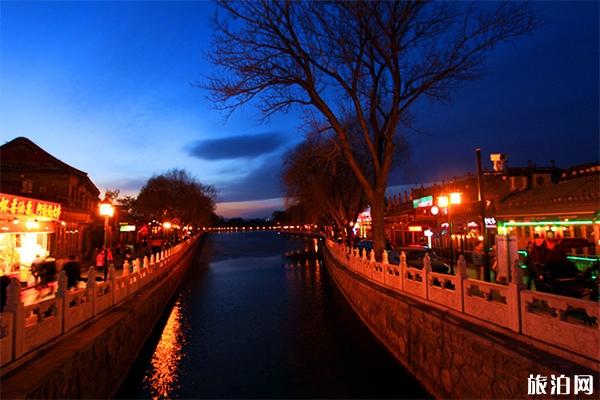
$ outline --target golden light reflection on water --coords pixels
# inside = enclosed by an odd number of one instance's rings
[[[158,343],[151,360],[151,369],[144,378],[144,384],[151,394],[153,399],[173,397],[173,392],[178,386],[178,382],[180,363],[183,355],[182,351],[182,347],[185,343],[185,338],[182,331],[182,313],[180,300],[178,299],[174,306],[163,330],[159,343]]]

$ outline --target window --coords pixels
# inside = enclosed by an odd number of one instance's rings
[[[23,179],[21,183],[22,183],[21,190],[22,193],[32,193],[33,189],[33,181],[30,179]]]

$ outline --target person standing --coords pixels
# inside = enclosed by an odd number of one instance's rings
[[[103,246],[103,250],[104,258],[103,256],[104,262],[104,281],[107,281],[108,269],[110,265],[113,261],[113,256],[111,251],[109,247],[107,246]]]
[[[99,272],[103,270],[105,262],[105,255],[103,249],[96,249],[97,254],[96,252],[95,267],[97,272]]]
[[[537,276],[543,274],[548,257],[549,250],[545,240],[539,234],[535,233],[533,242],[531,244],[531,248],[525,261],[528,271],[529,278],[528,283],[528,289],[531,289],[532,284]]]
[[[485,258],[484,249],[484,243],[480,240],[475,247],[471,255],[472,262],[474,266],[479,274],[481,280],[483,280],[484,274],[484,256]]]
[[[69,260],[63,265],[63,269],[67,277],[67,288],[69,289],[73,288],[77,288],[78,282],[82,280],[80,274],[80,263],[76,260],[75,256],[69,256]]]

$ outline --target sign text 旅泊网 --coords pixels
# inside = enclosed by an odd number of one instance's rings
[[[11,214],[17,216],[34,216],[47,218],[57,220],[60,218],[61,210],[60,204],[42,201],[15,196],[0,194],[0,213]]]

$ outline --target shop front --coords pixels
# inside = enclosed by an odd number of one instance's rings
[[[23,283],[34,279],[31,275],[31,266],[34,261],[40,261],[52,256],[51,252],[54,246],[56,227],[60,224],[61,206],[56,203],[18,196],[0,193],[0,274],[18,277]]]

